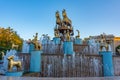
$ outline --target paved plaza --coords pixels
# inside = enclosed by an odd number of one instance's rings
[[[119,76],[111,77],[79,77],[65,78],[53,78],[49,77],[45,78],[35,77],[10,77],[4,76],[0,76],[0,80],[120,80],[120,77]]]

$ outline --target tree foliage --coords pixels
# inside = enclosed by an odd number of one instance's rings
[[[11,28],[10,27],[6,28],[1,28],[0,26],[0,51],[5,50],[3,51],[10,49],[11,49],[12,45],[12,43],[17,44],[15,45],[19,45],[18,51],[19,49],[20,51],[22,47],[22,43],[23,41],[21,37],[20,39],[20,37],[17,33],[16,31],[15,31]]]

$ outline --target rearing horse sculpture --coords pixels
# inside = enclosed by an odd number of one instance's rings
[[[72,28],[72,24],[71,20],[67,17],[67,13],[66,12],[64,8],[62,12],[63,20],[62,22],[67,26],[71,26],[69,27]]]
[[[58,10],[56,13],[56,25],[61,26],[62,26],[62,23],[59,12]]]

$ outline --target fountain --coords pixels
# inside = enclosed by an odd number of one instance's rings
[[[56,26],[54,30],[54,34],[55,36],[52,41],[48,35],[49,34],[43,34],[39,41],[38,38],[38,33],[35,34],[33,39],[28,41],[24,41],[23,43],[22,52],[18,54],[29,53],[28,55],[30,55],[30,59],[28,63],[30,68],[29,71],[29,73],[40,73],[42,74],[38,76],[47,77],[83,77],[90,76],[88,77],[104,76],[114,76],[114,72],[113,68],[112,57],[111,45],[105,46],[103,46],[103,43],[100,43],[94,39],[92,38],[89,39],[88,42],[85,47],[82,48],[82,49],[79,47],[84,45],[83,44],[81,37],[80,39],[80,32],[81,31],[77,30],[78,34],[74,39],[73,34],[73,30],[72,23],[68,17],[66,18],[68,19],[63,19],[63,21],[59,21],[58,18],[59,14],[57,11],[56,18]],[[3,66],[0,65],[1,66],[0,73],[4,74],[8,76],[17,76],[22,76],[22,73],[25,71],[16,71],[17,68],[15,67],[12,68],[12,74],[8,70],[8,61],[7,59],[13,55],[15,61],[21,61],[22,63],[26,61],[24,59],[17,56],[17,51],[12,49],[9,51],[7,51],[5,56],[4,57],[4,61]],[[67,16],[67,15],[64,9],[63,12],[63,17]],[[78,52],[75,51],[75,46],[78,48]],[[26,65],[22,65],[22,70],[24,70],[25,66]],[[101,44],[102,44],[102,48],[101,49]],[[26,55],[22,55],[23,57]],[[81,49],[81,50],[80,52],[79,49]],[[21,72],[21,74],[18,73]],[[108,50],[107,48],[108,46]]]
[[[23,53],[29,53],[29,51],[30,45],[28,41],[23,41],[22,52]]]

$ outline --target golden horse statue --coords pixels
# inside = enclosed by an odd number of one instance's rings
[[[72,22],[67,16],[66,10],[64,8],[62,12],[63,20],[62,22],[67,26],[71,26],[69,27],[72,28]]]
[[[59,12],[58,10],[56,13],[56,25],[61,26],[62,26],[62,23]]]
[[[75,30],[78,32],[78,36],[77,34],[76,38],[80,38],[80,31],[79,30]]]
[[[100,50],[101,52],[104,46],[107,52],[109,50],[109,46],[108,43],[107,43],[104,35],[101,35],[102,40],[101,38],[100,43]]]
[[[34,38],[32,41],[32,42],[35,46],[36,51],[37,50],[41,50],[42,48],[41,42],[40,44],[37,39],[38,39],[38,34],[37,32],[35,36],[33,36]]]
[[[18,69],[22,70],[22,65],[21,61],[14,61],[14,56],[12,56],[14,55],[10,56],[6,59],[8,59],[8,71],[12,71],[12,69],[15,65],[16,66],[18,71]]]
[[[60,37],[58,30],[54,30],[54,36],[56,37]]]
[[[66,37],[66,41],[70,41],[70,34],[69,30],[67,30]]]

